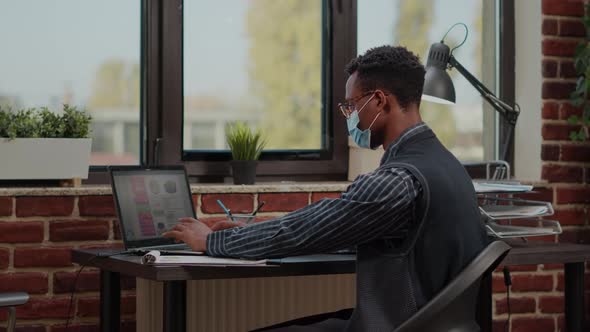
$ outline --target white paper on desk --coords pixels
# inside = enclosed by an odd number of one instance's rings
[[[527,192],[532,190],[533,186],[529,185],[513,184],[501,183],[479,182],[473,182],[474,188],[477,193],[498,193],[507,192],[505,193],[514,192]]]
[[[183,265],[219,265],[228,266],[226,265],[239,266],[264,265],[266,264],[266,260],[247,260],[239,259],[221,258],[206,256],[169,255],[162,255],[158,250],[153,250],[144,255],[141,260],[142,264]]]

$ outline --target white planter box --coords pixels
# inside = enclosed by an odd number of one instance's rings
[[[19,138],[11,140],[4,138],[0,138],[0,180],[28,180],[88,178],[91,147],[91,139],[43,138]]]

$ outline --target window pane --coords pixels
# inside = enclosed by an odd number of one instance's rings
[[[469,34],[466,43],[454,51],[455,57],[472,73],[481,80],[482,70],[482,0],[426,0],[416,1],[374,0],[374,1],[358,1],[358,53],[362,54],[369,48],[385,44],[402,45],[420,56],[421,60],[425,64],[430,45],[434,42],[440,41],[444,34],[454,23],[463,22],[468,26]],[[421,102],[421,114],[423,119],[435,132],[444,145],[461,160],[482,160],[484,155],[482,138],[483,128],[483,101],[475,89],[455,70],[448,71],[454,82],[456,93],[456,105],[449,106],[425,102]],[[452,47],[459,44],[464,38],[464,28],[457,27],[445,38],[445,43]]]
[[[139,156],[140,144],[139,140],[140,136],[139,123],[129,123],[125,125],[124,130],[125,135],[124,139],[125,145],[125,153],[133,155]]]
[[[191,140],[192,144],[191,149],[208,149],[212,147],[217,147],[215,138],[216,124],[214,123],[199,122],[195,122],[190,128],[191,132]],[[223,140],[218,140],[217,143],[223,143]],[[221,132],[223,135],[223,126]],[[218,148],[226,148],[222,146]]]
[[[227,123],[241,120],[264,130],[267,140],[267,149],[322,149],[322,102],[321,98],[322,26],[322,0],[210,0],[206,1],[184,1],[184,126],[191,128],[191,135],[185,134],[183,140],[184,149],[202,149],[225,150],[226,146],[224,132]]]
[[[67,103],[88,110],[94,118],[92,125],[93,151],[90,164],[97,165],[120,164],[137,164],[139,159],[139,112],[140,0],[64,0],[54,1],[32,0],[0,0],[0,39],[3,43],[0,58],[0,104],[14,109],[46,106],[55,111],[61,111],[63,103]]]
[[[93,133],[93,137],[92,146],[93,152],[100,153],[105,153],[112,150],[114,145],[113,140],[113,127],[99,122],[94,122],[91,127]]]

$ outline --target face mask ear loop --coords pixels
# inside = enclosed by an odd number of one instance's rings
[[[383,112],[379,112],[372,122],[368,128],[369,129],[371,128],[374,123],[381,114]]]
[[[374,93],[363,105],[360,109],[360,110],[357,111],[357,114],[361,114],[360,113],[371,100],[372,98],[373,100],[374,95]]]

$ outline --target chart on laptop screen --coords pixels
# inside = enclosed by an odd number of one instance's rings
[[[117,199],[127,239],[132,241],[159,236],[177,223],[179,218],[193,216],[191,195],[186,184],[186,180],[183,172],[157,171],[133,171],[116,174],[113,178],[117,193]]]

